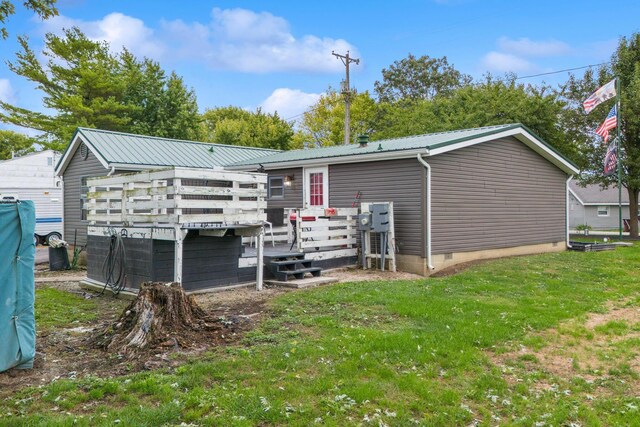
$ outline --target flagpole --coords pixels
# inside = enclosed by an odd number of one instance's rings
[[[619,239],[622,240],[622,232],[623,228],[622,221],[622,172],[621,141],[621,137],[620,102],[621,98],[620,85],[620,81],[619,77],[616,77],[616,97],[617,107],[616,111],[617,129],[617,153],[618,157],[617,162],[618,187],[619,217]],[[629,207],[629,212],[631,212],[630,205]],[[631,223],[631,217],[630,220]]]

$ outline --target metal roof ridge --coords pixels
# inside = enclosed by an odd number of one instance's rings
[[[87,131],[90,132],[94,132],[117,135],[160,140],[172,142],[208,146],[214,145],[212,146],[246,149],[252,150],[271,151],[277,153],[284,151],[275,149],[258,147],[244,146],[228,144],[223,144],[212,142],[195,141],[182,139],[177,139],[147,135],[138,134],[93,128],[79,127],[76,129],[81,132]]]
[[[393,141],[407,140],[420,138],[430,136],[459,133],[471,131],[483,131],[523,126],[519,123],[509,123],[509,124],[485,126],[476,128],[469,128],[458,130],[445,131],[406,136],[369,141],[370,144],[379,143],[383,143]],[[280,153],[289,153],[298,151],[313,150],[334,149],[337,147],[359,147],[358,143],[352,143],[347,145],[336,145],[300,148],[292,150],[275,151],[277,152],[254,159],[240,160],[242,161],[231,163],[232,166],[238,163],[257,161],[255,164],[258,164],[257,160],[262,159],[267,159]],[[403,151],[402,147],[392,151]]]
[[[513,126],[520,126],[520,123],[507,123],[509,124],[495,125],[485,126],[473,128],[469,128],[454,130],[435,132],[421,134],[394,138],[388,138],[383,140],[369,141],[372,142],[380,142],[396,140],[416,138],[428,136],[440,135],[458,133],[470,131],[476,131],[494,129],[501,128],[505,128]],[[355,145],[354,143],[349,145]]]

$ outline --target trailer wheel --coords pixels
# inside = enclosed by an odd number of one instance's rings
[[[36,234],[34,234],[34,245],[36,246],[40,243],[40,239],[38,235]]]
[[[48,246],[49,245],[50,247],[51,242],[55,239],[61,240],[62,236],[60,233],[56,232],[52,232],[47,235],[45,239]]]

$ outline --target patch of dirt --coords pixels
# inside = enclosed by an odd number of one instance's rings
[[[464,263],[456,264],[445,268],[434,273],[429,276],[434,278],[445,277],[457,274],[462,272],[474,266],[488,262],[494,259],[486,259],[484,260],[477,260],[471,261]]]
[[[85,297],[99,299],[97,320],[91,324],[73,324],[66,328],[47,331],[37,330],[36,347],[36,356],[33,369],[21,370],[15,369],[0,373],[0,400],[27,386],[39,386],[61,378],[75,378],[91,375],[102,377],[119,376],[147,369],[170,368],[180,365],[190,358],[216,347],[238,343],[245,332],[254,328],[257,322],[268,314],[268,301],[284,293],[306,291],[289,288],[267,286],[260,292],[256,292],[254,287],[246,287],[216,292],[192,294],[196,302],[216,325],[205,334],[190,334],[187,349],[176,346],[176,342],[169,340],[145,352],[137,353],[134,358],[107,352],[95,345],[95,337],[116,321],[130,302],[105,295],[83,291],[73,279],[84,272],[70,271],[50,272],[44,268],[36,272],[36,277],[56,279],[49,282],[36,282],[36,287],[52,287]],[[355,268],[343,268],[326,271],[325,276],[337,278],[341,282],[352,282],[378,280],[417,280],[425,277],[409,273],[372,270],[362,270]],[[67,277],[69,281],[59,281]]]
[[[557,378],[568,381],[574,378],[580,378],[598,385],[603,380],[611,379],[620,364],[627,364],[635,375],[640,375],[640,346],[629,351],[622,351],[615,346],[627,340],[640,338],[640,332],[630,327],[640,323],[640,307],[614,306],[610,304],[606,313],[592,313],[583,322],[571,321],[556,329],[551,329],[537,334],[547,344],[537,351],[523,346],[516,350],[501,354],[489,353],[493,363],[502,368],[505,373],[505,379],[512,385],[519,381],[518,377],[524,376],[535,371],[543,371]],[[630,328],[612,333],[596,329],[612,321],[625,323]],[[629,392],[640,393],[640,383],[636,381],[629,381]],[[537,389],[549,389],[553,386],[542,381],[533,386]]]
[[[427,278],[426,277],[415,274],[397,271],[398,272],[384,271],[373,269],[363,270],[356,267],[346,267],[344,268],[334,269],[323,272],[324,276],[335,278],[340,282],[382,281],[405,280],[423,280]]]
[[[191,334],[186,340],[187,345],[183,348],[167,340],[146,351],[137,353],[133,357],[107,352],[96,345],[94,338],[115,322],[129,303],[111,296],[81,291],[77,282],[58,282],[36,285],[56,288],[90,298],[98,298],[98,320],[90,324],[71,323],[69,327],[45,331],[38,329],[36,340],[36,355],[33,369],[20,370],[14,369],[0,373],[0,399],[4,399],[24,387],[44,385],[61,378],[76,378],[92,375],[102,377],[118,376],[145,370],[177,367],[189,358],[216,347],[237,343],[246,331],[251,330],[267,310],[266,302],[278,294],[292,290],[268,289],[259,293],[252,288],[244,288],[212,293],[195,295],[196,301],[212,320],[213,326],[205,334]]]

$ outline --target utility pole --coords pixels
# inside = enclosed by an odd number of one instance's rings
[[[349,71],[349,67],[350,63],[359,64],[360,60],[358,59],[351,58],[348,50],[345,55],[338,54],[332,51],[332,55],[341,60],[346,68],[346,78],[342,85],[341,92],[344,96],[345,100],[345,120],[344,143],[347,146],[350,142],[350,106],[351,102],[350,97],[351,93],[350,88]]]

